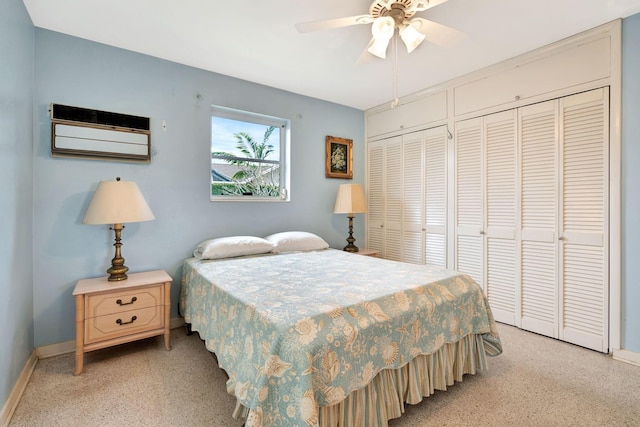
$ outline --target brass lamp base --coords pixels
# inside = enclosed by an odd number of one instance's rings
[[[107,274],[108,272],[110,274],[107,280],[110,281],[122,281],[127,279],[128,277],[126,273],[129,269],[125,265],[118,267],[113,266],[107,270]]]
[[[356,240],[353,236],[353,217],[354,216],[350,215],[348,216],[349,220],[349,236],[346,240],[349,244],[342,249],[345,251],[354,253],[355,252],[359,252],[359,248],[358,247],[354,245],[355,239]]]
[[[107,280],[110,281],[122,281],[128,278],[126,272],[130,269],[124,265],[124,259],[121,255],[121,232],[123,228],[124,230],[124,225],[120,223],[121,224],[115,224],[112,228],[115,233],[115,255],[112,261],[112,266],[106,272],[110,274]]]

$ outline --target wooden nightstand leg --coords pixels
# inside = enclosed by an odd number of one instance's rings
[[[167,282],[164,286],[164,317],[165,315],[164,323],[165,327],[164,328],[164,338],[165,346],[167,350],[171,350],[170,335],[170,313],[171,309],[170,302],[170,290],[171,282]]]
[[[170,336],[170,332],[166,332],[164,336],[164,338],[165,346],[167,350],[171,350]]]
[[[74,375],[80,375],[83,369],[84,345],[84,295],[75,295],[76,311],[76,331],[75,354],[75,366]]]

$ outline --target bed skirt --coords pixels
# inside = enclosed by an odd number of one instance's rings
[[[475,374],[477,370],[488,369],[483,339],[481,334],[471,334],[454,343],[444,344],[439,350],[431,354],[418,356],[399,369],[385,369],[379,372],[366,387],[351,392],[344,401],[336,405],[318,407],[318,422],[320,427],[386,427],[390,419],[399,418],[404,412],[404,403],[417,404],[437,390],[444,390],[456,381],[463,381],[463,374]],[[234,418],[247,418],[247,426],[255,427],[253,421],[262,417],[252,417],[251,410],[237,401],[233,414]]]

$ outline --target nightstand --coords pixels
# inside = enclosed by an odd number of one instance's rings
[[[165,348],[170,351],[170,287],[173,279],[163,270],[129,274],[125,281],[109,282],[106,277],[79,280],[74,289],[76,308],[76,349],[74,375],[79,375],[83,369],[84,353],[99,349],[158,335],[164,335]]]
[[[364,249],[360,248],[358,252],[354,252],[354,254],[363,255],[363,256],[378,257],[379,251],[371,249]]]

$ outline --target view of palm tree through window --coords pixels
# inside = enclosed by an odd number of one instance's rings
[[[280,127],[231,119],[212,115],[211,162],[211,196],[247,196],[280,197],[280,154],[281,131]]]

